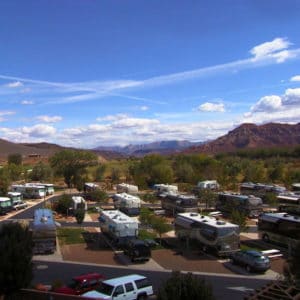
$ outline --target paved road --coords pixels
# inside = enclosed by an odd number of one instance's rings
[[[170,271],[151,271],[131,269],[123,267],[117,267],[99,266],[91,264],[84,264],[61,262],[34,261],[34,278],[33,283],[42,283],[51,285],[56,280],[61,280],[64,282],[68,282],[72,277],[82,273],[93,272],[97,272],[103,274],[107,278],[111,278],[134,273],[138,273],[147,276],[153,284],[155,290],[157,290],[163,281],[167,279],[170,275]],[[267,283],[267,280],[250,278],[245,276],[222,276],[219,274],[207,274],[203,275],[196,275],[202,278],[204,278],[207,283],[211,284],[216,298],[221,300],[243,299],[244,296],[255,289],[261,287]]]

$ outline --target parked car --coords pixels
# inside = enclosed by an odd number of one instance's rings
[[[26,202],[19,200],[21,201],[14,202],[13,207],[14,210],[17,210],[26,208],[28,205]]]
[[[150,259],[151,257],[151,249],[149,245],[145,242],[143,240],[135,239],[131,239],[126,242],[123,248],[124,250],[124,254],[126,255],[130,258],[132,262],[137,261],[146,261]]]
[[[95,290],[87,292],[81,295],[81,296],[85,297],[94,298],[105,300],[134,300],[138,299],[139,300],[146,299],[153,294],[153,289],[152,285],[147,278],[141,275],[135,274],[131,274],[133,275],[124,276],[111,279],[103,281],[100,287]]]
[[[262,253],[258,251],[252,250],[242,250],[233,254],[231,258],[233,264],[237,264],[245,267],[248,272],[254,271],[255,272],[263,272],[267,271],[270,267],[270,262],[269,258]]]
[[[59,293],[73,295],[80,295],[86,292],[94,289],[99,287],[101,282],[103,281],[104,277],[103,275],[96,273],[88,273],[86,274],[80,275],[73,278],[72,279],[70,283],[65,286],[53,289],[54,292]]]

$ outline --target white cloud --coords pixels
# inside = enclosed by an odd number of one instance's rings
[[[275,38],[274,40],[260,44],[254,47],[250,50],[250,52],[256,59],[260,59],[268,57],[272,55],[277,55],[279,60],[283,58],[284,54],[282,54],[284,52],[279,50],[283,50],[286,49],[292,44],[285,38]]]
[[[146,111],[150,108],[147,106],[142,106],[139,108],[143,111]]]
[[[290,81],[295,82],[296,80],[296,82],[300,81],[300,75],[295,75],[297,76],[293,76],[290,80]]]
[[[35,103],[33,101],[29,100],[25,100],[21,101],[21,104],[24,105],[32,105]]]
[[[10,88],[16,88],[24,86],[22,85],[24,84],[20,81],[16,81],[14,82],[9,83],[6,85]]]
[[[198,107],[199,112],[200,111],[205,112],[225,112],[225,107],[223,103],[213,103],[207,102],[202,104]]]
[[[0,111],[0,116],[6,116],[15,114],[15,112],[11,111]]]
[[[38,124],[31,127],[22,127],[21,130],[22,133],[27,135],[29,137],[43,137],[47,138],[52,136],[56,133],[56,129],[52,126],[47,125],[43,124]]]
[[[282,105],[282,101],[280,96],[274,95],[268,95],[270,96],[265,96],[260,99],[251,109],[252,112],[257,112],[261,111],[270,112],[280,109]]]
[[[60,116],[53,116],[41,115],[43,116],[39,116],[35,118],[38,119],[40,121],[48,123],[54,123],[58,122],[62,120],[62,117]]]
[[[109,115],[102,117],[97,118],[96,120],[100,122],[105,121],[114,121],[122,119],[125,119],[129,117],[125,114],[116,114],[114,115]]]

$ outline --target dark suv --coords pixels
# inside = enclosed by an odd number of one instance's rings
[[[233,264],[237,264],[245,267],[248,272],[254,271],[255,272],[263,272],[267,271],[270,267],[270,262],[269,258],[261,253],[261,252],[253,250],[243,250],[237,252],[233,254],[231,258]]]
[[[86,292],[94,289],[100,286],[100,283],[104,280],[104,276],[100,274],[96,273],[89,273],[81,275],[72,278],[72,280],[68,285],[57,288],[56,287],[53,291],[57,293],[67,294],[72,295],[80,295]]]
[[[124,254],[125,254],[130,257],[130,258],[132,262],[137,261],[146,261],[150,259],[151,255],[151,249],[149,245],[142,240],[137,239],[133,239],[127,241],[124,246]]]

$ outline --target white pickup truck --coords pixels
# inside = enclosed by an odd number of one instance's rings
[[[133,274],[132,275],[124,276],[111,279],[103,281],[100,286],[97,290],[90,291],[83,294],[80,296],[91,298],[106,300],[140,300],[144,300],[153,294],[153,288],[151,284],[147,278],[141,275]]]

